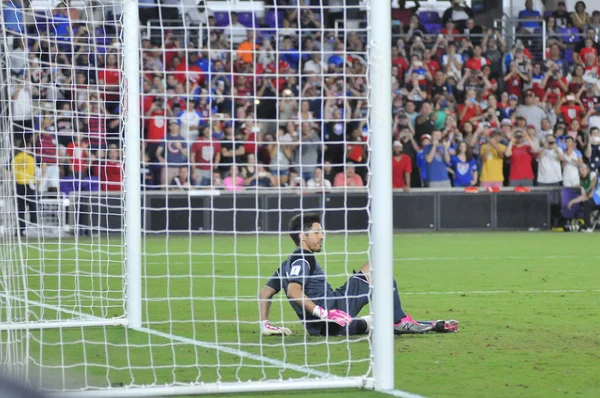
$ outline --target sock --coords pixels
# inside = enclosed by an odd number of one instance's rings
[[[401,320],[402,318],[406,317],[406,315],[402,309],[399,295],[396,281],[394,279],[393,284],[394,291],[393,294],[393,300],[394,320],[394,324],[398,324]]]

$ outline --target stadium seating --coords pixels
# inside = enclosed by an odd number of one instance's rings
[[[428,24],[432,23],[441,24],[442,20],[438,12],[436,11],[424,11],[419,13],[420,22],[423,24]]]

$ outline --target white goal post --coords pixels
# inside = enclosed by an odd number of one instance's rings
[[[61,396],[138,397],[317,389],[364,388],[387,392],[394,391],[393,281],[391,66],[391,0],[356,0],[339,9],[325,1],[293,1],[287,6],[251,0],[160,2],[124,0],[33,0],[28,3],[2,2],[1,77],[7,82],[0,95],[0,342],[0,371]],[[271,323],[291,327],[292,337],[260,336],[257,292],[293,249],[287,224],[292,214],[316,211],[321,214],[328,239],[319,260],[333,285],[341,285],[366,260],[372,264],[372,301],[364,311],[373,315],[372,331],[368,336],[317,337],[308,335],[281,293],[272,300]],[[366,188],[312,186],[313,170],[346,172],[355,146],[361,147],[357,168]],[[243,50],[243,39],[233,37],[243,30],[248,39],[255,37],[274,46],[259,55],[259,45]],[[210,139],[222,141],[216,146],[195,145],[207,128]],[[215,161],[224,158],[231,127],[231,163]],[[317,147],[315,160],[303,160],[308,144]],[[226,27],[240,13],[245,19],[238,30]],[[272,166],[254,161],[264,147]],[[238,153],[237,134],[243,130],[243,161]],[[275,115],[265,114],[260,107],[271,100]],[[309,58],[315,71],[307,75],[301,67]],[[227,35],[230,48],[211,47]],[[324,109],[330,103],[332,108],[317,116],[311,107]],[[206,169],[199,166],[205,153],[210,153]],[[363,79],[364,92],[349,84]],[[303,137],[305,125],[316,141]],[[316,41],[307,51],[303,46],[307,40]],[[348,44],[356,36],[363,46]],[[332,158],[331,147],[341,148]]]

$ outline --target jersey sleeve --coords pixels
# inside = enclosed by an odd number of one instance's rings
[[[305,285],[306,279],[310,274],[311,267],[309,261],[306,259],[301,257],[299,258],[293,259],[286,271],[286,277],[289,283],[297,283],[301,285]]]
[[[275,290],[278,293],[281,289],[281,278],[280,271],[281,270],[277,269],[272,276],[268,281],[266,284],[268,286]]]

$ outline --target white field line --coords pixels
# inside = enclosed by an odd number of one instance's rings
[[[338,379],[341,377],[324,372],[297,365],[287,363],[279,360],[224,346],[216,344],[192,339],[168,333],[161,332],[153,329],[143,327],[131,329],[136,331],[153,335],[167,339],[218,351],[256,361],[265,363],[279,367],[281,369],[287,369],[308,375],[323,378],[333,378]],[[78,316],[82,318],[96,321],[103,320],[103,318],[76,311],[65,309],[60,307],[20,298],[12,298],[22,302],[26,302],[30,305],[35,305],[60,312]],[[404,398],[426,398],[421,396],[400,390],[395,389],[388,391],[383,391],[384,394]]]
[[[189,344],[204,348],[217,350],[229,354],[265,363],[276,366],[282,369],[288,369],[312,376],[323,378],[339,378],[338,376],[297,365],[291,364],[278,360],[244,351],[231,348],[212,343],[192,339],[168,333],[165,333],[147,328],[133,328],[133,330]],[[77,316],[92,321],[96,321],[105,320],[103,318],[87,314],[77,311],[71,310],[48,304],[41,303],[36,301],[19,298],[11,297],[12,299],[23,302],[27,302],[29,305],[38,306],[59,312]],[[57,321],[57,327],[60,328],[60,323]]]
[[[573,293],[585,293],[587,292],[596,293],[600,292],[600,290],[594,289],[595,290],[573,289],[565,289],[563,290],[506,290],[484,291],[460,291],[438,292],[431,291],[429,292],[401,292],[401,295],[487,295],[510,294],[550,294]]]
[[[552,260],[575,259],[596,259],[600,258],[600,255],[570,255],[566,256],[560,255],[551,255],[549,256],[477,256],[455,257],[402,257],[394,258],[394,262],[411,261],[465,261],[488,260]]]
[[[400,390],[395,389],[393,390],[378,391],[378,392],[395,397],[404,398],[426,398],[423,396],[419,395]]]

